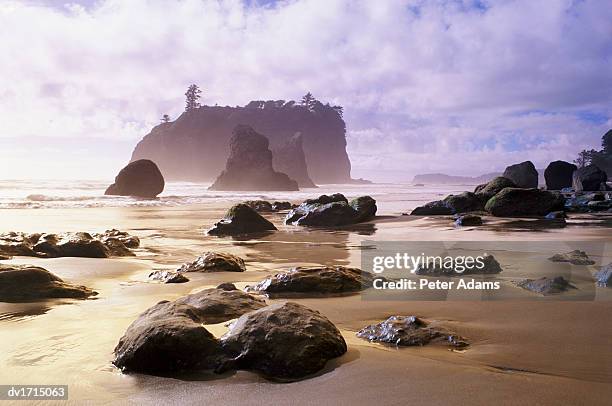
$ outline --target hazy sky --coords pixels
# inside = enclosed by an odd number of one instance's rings
[[[348,148],[355,177],[396,180],[409,179],[416,173],[478,174],[499,170],[509,163],[530,159],[540,168],[555,159],[572,160],[579,149],[598,147],[601,137],[612,125],[612,9],[609,0],[389,1],[309,0],[287,1],[36,0],[26,1],[0,0],[0,177],[5,178],[40,177],[111,178],[128,160],[135,144],[166,112],[174,118],[182,112],[185,87],[194,82],[203,87],[204,104],[243,105],[253,99],[297,99],[308,90],[321,100],[343,105],[348,128]]]

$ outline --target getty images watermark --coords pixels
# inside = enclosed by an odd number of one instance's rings
[[[595,300],[597,291],[594,276],[603,265],[612,261],[606,254],[612,251],[610,243],[587,241],[574,242],[558,241],[418,241],[363,241],[361,245],[361,269],[374,275],[374,280],[364,279],[365,287],[361,296],[367,300],[505,300],[509,299],[532,300],[548,299],[557,300]],[[570,261],[559,261],[555,258],[578,250],[593,259],[587,264],[577,264]],[[558,283],[567,284],[557,289]]]

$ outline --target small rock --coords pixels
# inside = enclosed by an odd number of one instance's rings
[[[341,266],[328,266],[326,267],[295,267],[288,271],[279,273],[265,279],[254,286],[247,287],[248,291],[265,293],[277,296],[288,293],[315,294],[333,294],[353,292],[357,292],[371,287],[375,276],[372,274],[356,268],[349,268]]]
[[[467,341],[456,334],[443,329],[433,327],[421,319],[415,316],[391,316],[386,320],[377,324],[370,325],[357,332],[357,336],[371,342],[377,342],[399,346],[422,346],[431,343],[439,343],[448,345],[457,348],[463,348],[469,345]]]
[[[275,211],[289,210],[296,206],[287,201],[276,201],[272,203],[272,210]]]
[[[588,202],[587,207],[589,210],[594,211],[606,211],[611,208],[612,208],[612,201],[598,200],[595,200]]]
[[[189,279],[179,272],[175,271],[167,270],[157,270],[150,273],[148,278],[154,281],[158,281],[164,283],[184,283],[189,281]]]
[[[453,210],[449,207],[448,207],[444,201],[440,200],[441,201],[435,201],[427,203],[412,210],[411,215],[449,215],[454,214]]]
[[[435,263],[431,263],[424,266],[422,264],[414,273],[418,275],[441,276],[455,276],[479,274],[496,274],[503,271],[498,261],[494,257],[493,255],[486,254],[482,256],[482,263],[472,262],[469,269],[466,264],[458,265],[455,261],[446,263],[439,261]]]
[[[94,291],[86,287],[74,285],[65,282],[60,278],[43,268],[31,265],[0,265],[0,302],[29,302],[52,298],[65,298],[84,299],[98,294]]]
[[[274,211],[272,207],[272,205],[269,201],[261,200],[248,200],[250,201],[246,201],[243,203],[250,207],[259,212],[270,212]]]
[[[357,216],[355,222],[359,223],[360,222],[366,221],[374,217],[377,211],[376,201],[369,196],[361,196],[350,201],[348,205],[357,212]]]
[[[549,258],[548,259],[553,262],[568,262],[574,265],[591,265],[595,264],[595,261],[591,260],[585,252],[580,250],[574,250],[569,252],[560,254],[556,254]]]
[[[191,263],[184,263],[178,270],[178,272],[243,272],[247,270],[243,259],[234,255],[228,253],[206,252]]]
[[[568,217],[564,211],[554,211],[549,213],[545,216],[546,219],[555,220],[562,220]]]
[[[227,291],[238,290],[236,286],[232,283],[226,282],[227,283],[222,283],[216,287],[219,289]]]
[[[308,199],[288,213],[285,219],[285,224],[320,227],[329,227],[349,225],[369,220],[376,214],[376,201],[372,198],[368,196],[364,196],[354,199],[349,203],[345,196],[338,193],[330,196],[326,195],[322,195],[315,199]]]
[[[465,215],[458,216],[455,221],[456,226],[478,226],[483,224],[481,216],[469,214],[465,214]]]
[[[273,378],[298,379],[317,372],[322,369],[329,360],[343,355],[347,350],[346,342],[335,325],[318,312],[296,303],[289,302],[274,304],[242,316],[231,325],[229,330],[220,340],[224,352],[234,359],[219,368],[218,372],[235,368],[254,370]]]
[[[601,271],[596,272],[595,276],[596,280],[598,286],[603,287],[611,287],[612,285],[612,263],[611,263],[601,268],[603,269],[599,270]]]
[[[518,286],[531,291],[545,295],[562,293],[570,288],[576,288],[568,282],[566,279],[561,276],[558,276],[553,278],[544,277],[535,280],[531,279],[527,279],[517,282]]]
[[[235,205],[230,208],[223,219],[216,223],[212,228],[206,232],[210,235],[236,235],[254,233],[276,230],[278,229],[269,221],[263,217],[250,207],[245,204],[241,203]]]

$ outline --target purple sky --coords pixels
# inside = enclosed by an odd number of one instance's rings
[[[353,165],[353,176],[379,180],[410,180],[415,173],[440,172],[470,176],[503,169],[507,164],[531,158],[539,168],[556,159],[572,160],[579,149],[598,147],[602,134],[612,127],[612,9],[606,0],[488,1],[352,1],[346,0],[246,1],[42,0],[0,1],[0,147],[4,152],[0,167],[3,178],[39,177],[110,178],[128,161],[134,145],[166,112],[175,119],[183,108],[183,92],[192,81],[204,89],[204,104],[243,105],[253,99],[297,99],[308,90],[321,100],[343,105],[348,128],[348,149]]]

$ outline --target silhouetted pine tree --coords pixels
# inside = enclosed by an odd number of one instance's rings
[[[191,84],[185,94],[186,98],[186,102],[185,111],[188,112],[195,109],[199,108],[200,106],[199,100],[201,96],[200,95],[202,92],[196,84]]]

